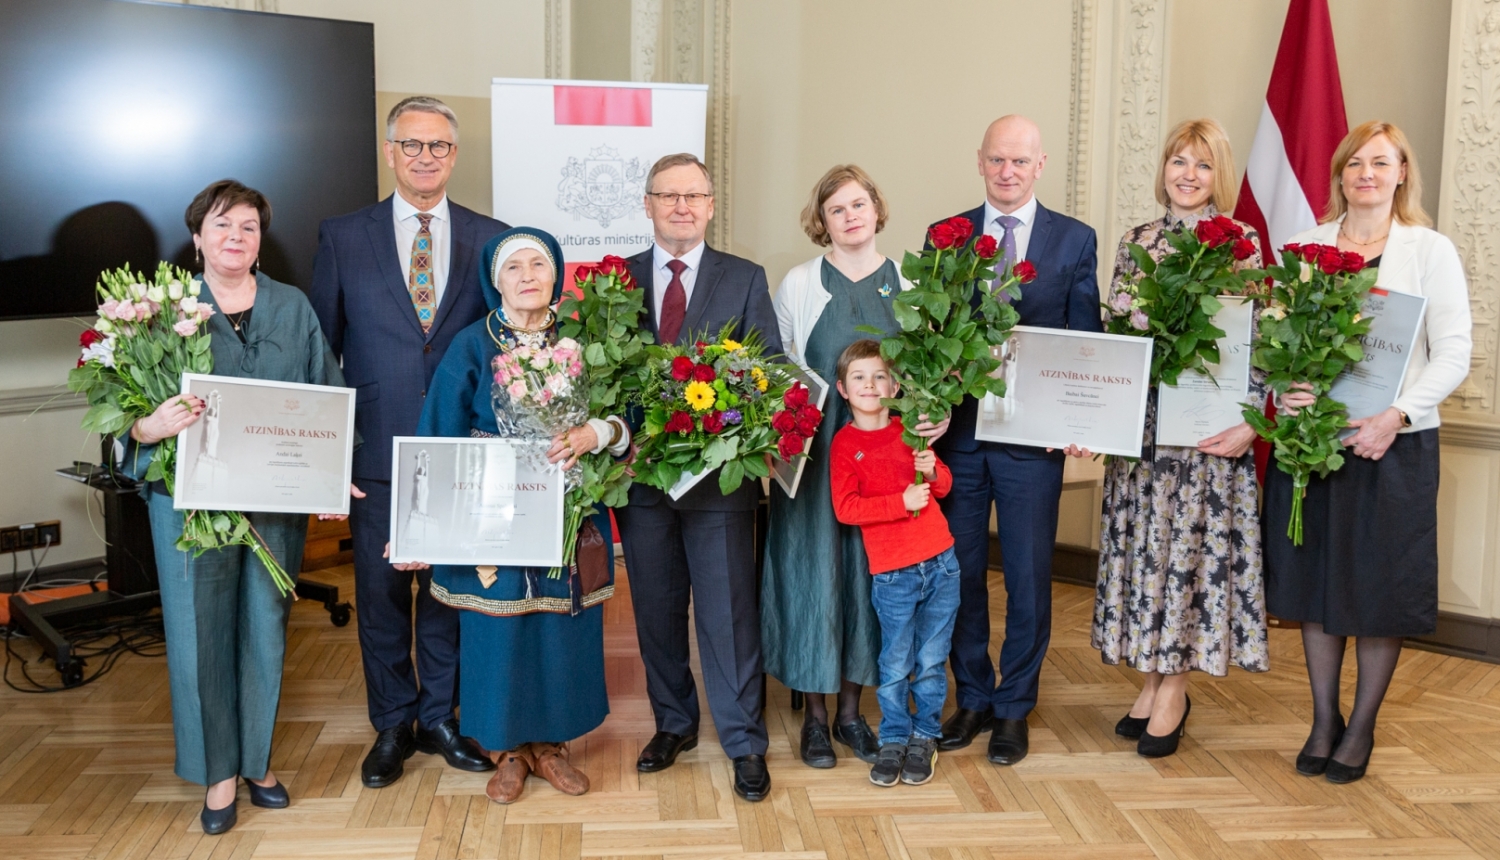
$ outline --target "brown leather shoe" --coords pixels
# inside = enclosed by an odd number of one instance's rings
[[[486,785],[486,795],[495,803],[508,804],[519,798],[523,791],[527,775],[534,769],[534,759],[529,749],[529,745],[524,744],[516,749],[492,754],[498,767]]]
[[[544,778],[556,789],[566,794],[575,796],[584,794],[590,789],[590,783],[587,775],[573,767],[565,757],[566,745],[547,743],[532,743],[532,750],[535,756],[533,768],[535,772]]]

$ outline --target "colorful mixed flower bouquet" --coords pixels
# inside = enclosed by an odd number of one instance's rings
[[[1207,365],[1220,363],[1218,340],[1226,333],[1212,324],[1213,317],[1222,307],[1216,296],[1244,293],[1247,281],[1235,265],[1252,257],[1256,247],[1234,220],[1220,215],[1200,220],[1194,228],[1184,227],[1164,234],[1173,249],[1158,262],[1140,244],[1127,246],[1140,276],[1124,284],[1102,304],[1107,313],[1106,332],[1154,338],[1150,383],[1175,385],[1181,373],[1190,370],[1209,376]]]
[[[81,354],[76,368],[69,373],[69,389],[84,393],[90,406],[82,421],[85,430],[125,439],[137,420],[151,415],[162,403],[180,394],[182,373],[212,373],[211,336],[203,326],[214,311],[209,303],[199,300],[202,285],[187,272],[162,262],[151,280],[126,268],[103,273],[96,289],[100,300],[97,322],[80,337]],[[232,545],[248,546],[269,572],[283,596],[292,593],[295,585],[242,512],[194,510],[186,512],[183,532],[176,544],[177,550],[201,552]],[[163,440],[155,446],[144,480],[164,482],[169,493],[175,490],[176,437]]]
[[[1297,546],[1303,541],[1302,505],[1311,474],[1324,478],[1344,465],[1343,446],[1338,434],[1348,425],[1345,405],[1327,396],[1335,380],[1347,367],[1364,359],[1361,338],[1372,324],[1359,313],[1364,299],[1376,279],[1376,269],[1366,269],[1364,257],[1354,252],[1340,252],[1335,246],[1289,244],[1281,250],[1282,264],[1266,269],[1273,283],[1269,302],[1261,312],[1259,334],[1252,346],[1252,364],[1268,372],[1267,385],[1278,395],[1285,395],[1293,383],[1310,383],[1317,402],[1293,415],[1270,417],[1246,403],[1243,416],[1272,447],[1279,469],[1293,476],[1293,503],[1287,534]]]
[[[1004,343],[1020,316],[1010,302],[1021,299],[1019,285],[1032,282],[1037,274],[1031,262],[1018,262],[999,277],[993,268],[1000,250],[994,236],[980,235],[971,242],[972,224],[967,218],[956,217],[930,227],[927,247],[919,254],[905,253],[901,273],[914,287],[895,295],[892,311],[901,331],[881,341],[881,352],[900,385],[899,395],[885,404],[902,415],[904,441],[916,451],[925,450],[927,440],[912,431],[920,421],[941,422],[965,396],[1005,395],[1005,381],[991,374],[1001,365],[991,349]],[[861,331],[882,334],[877,328],[861,327]]]
[[[732,326],[727,326],[710,342],[699,341],[684,347],[652,347],[638,401],[644,411],[644,428],[638,436],[639,451],[634,467],[637,480],[666,491],[675,486],[684,474],[700,475],[719,468],[719,487],[726,496],[738,488],[746,477],[762,478],[770,474],[764,456],[773,453],[788,461],[802,455],[805,441],[815,433],[823,414],[809,402],[809,390],[794,379],[786,367],[765,360],[763,343],[754,331],[740,343],[731,338]]]

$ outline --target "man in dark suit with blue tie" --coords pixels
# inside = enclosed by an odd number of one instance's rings
[[[688,609],[691,598],[705,688],[721,747],[734,762],[733,790],[746,800],[759,801],[769,795],[770,779],[764,758],[769,739],[762,714],[762,668],[753,521],[761,492],[759,479],[748,478],[735,492],[723,496],[716,476],[710,476],[675,501],[660,490],[638,483],[631,487],[628,506],[616,510],[630,584],[640,648],[657,731],[638,758],[638,770],[651,773],[671,767],[680,752],[692,749],[698,742],[699,704],[689,661]],[[716,335],[727,323],[735,322],[733,338],[742,339],[752,329],[759,332],[769,356],[783,351],[763,267],[706,246],[705,235],[714,211],[713,186],[706,167],[694,155],[683,153],[662,157],[647,174],[645,204],[653,223],[654,244],[628,260],[635,281],[646,289],[649,324],[659,343],[681,344]]]
[[[993,727],[987,755],[990,761],[1009,766],[1028,754],[1027,716],[1036,704],[1039,676],[1051,635],[1051,573],[1065,452],[975,440],[977,401],[968,397],[952,414],[949,432],[934,446],[953,474],[953,490],[940,502],[954,537],[961,570],[961,600],[949,657],[956,684],[957,711],[944,723],[940,748],[950,750],[967,747],[976,735]],[[972,223],[975,235],[993,234],[1002,248],[999,272],[1025,259],[1036,267],[1037,279],[1022,287],[1023,298],[1016,304],[1021,324],[1097,332],[1102,331],[1096,269],[1096,235],[1090,226],[1039,205],[1032,190],[1047,160],[1036,124],[1022,116],[1006,116],[990,124],[978,153],[979,171],[986,184],[986,203],[962,215]],[[999,658],[999,685],[988,650],[991,630],[987,586],[991,502],[995,505],[1007,595],[1006,634]],[[1085,456],[1088,452],[1069,448],[1066,454]]]
[[[442,755],[451,767],[482,772],[495,767],[470,739],[460,736],[455,716],[459,623],[456,610],[436,602],[429,592],[430,569],[418,572],[385,562],[384,551],[389,534],[392,436],[415,434],[429,383],[454,336],[487,312],[478,277],[478,252],[489,238],[509,228],[506,224],[452,203],[445,188],[458,154],[458,124],[453,111],[437,99],[419,96],[403,100],[388,114],[385,157],[395,176],[396,193],[375,205],[322,222],[310,298],[333,352],[341,358],[346,381],[356,389],[356,428],[363,441],[353,458],[353,483],[362,490],[352,503],[350,525],[354,541],[358,627],[370,719],[379,735],[362,765],[362,783],[372,789],[392,784],[403,774],[403,761],[417,751]],[[419,579],[413,624],[412,577]],[[416,665],[411,660],[415,627]]]

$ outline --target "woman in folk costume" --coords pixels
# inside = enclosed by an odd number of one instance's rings
[[[496,754],[498,767],[486,789],[495,802],[510,803],[521,795],[528,773],[536,773],[564,793],[578,795],[589,790],[588,777],[568,763],[566,744],[600,725],[609,712],[604,675],[602,602],[613,594],[609,515],[601,512],[590,518],[602,539],[607,568],[597,583],[575,568],[554,579],[546,568],[435,566],[431,589],[436,600],[462,610],[459,694],[462,732]],[[481,283],[491,312],[456,336],[433,379],[418,428],[418,436],[527,438],[504,390],[494,392],[493,361],[503,351],[552,345],[557,339],[555,306],[561,297],[562,252],[554,237],[543,231],[519,226],[490,239],[481,256]],[[605,450],[618,455],[629,449],[630,429],[613,415],[608,420],[592,419],[553,438],[547,459],[569,469],[580,454]]]

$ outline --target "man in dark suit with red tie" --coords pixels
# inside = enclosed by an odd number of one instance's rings
[[[976,735],[993,727],[987,755],[991,762],[1010,766],[1026,756],[1029,746],[1026,717],[1036,704],[1039,676],[1051,635],[1051,569],[1064,465],[1064,451],[978,441],[975,437],[977,400],[968,398],[952,412],[949,432],[934,446],[953,474],[953,490],[940,502],[954,537],[961,570],[961,600],[950,652],[958,708],[943,725],[940,749],[951,750],[968,746]],[[1046,162],[1037,125],[1022,116],[1006,116],[990,124],[978,153],[979,171],[986,184],[986,202],[961,216],[972,222],[974,235],[994,235],[1003,252],[995,270],[1002,273],[1022,259],[1035,265],[1037,278],[1022,288],[1023,297],[1015,305],[1023,325],[1102,332],[1094,230],[1081,222],[1041,206],[1032,189]],[[990,504],[995,506],[1007,596],[1005,639],[999,656],[999,684],[989,652],[990,628],[988,583]],[[1081,457],[1088,452],[1069,447],[1066,453]]]
[[[641,772],[662,771],[698,742],[699,706],[689,663],[688,609],[691,595],[704,682],[720,745],[734,763],[733,790],[748,801],[760,801],[770,793],[770,779],[766,766],[767,733],[762,714],[762,670],[753,520],[761,491],[758,479],[748,478],[733,494],[722,495],[717,478],[708,478],[675,501],[659,490],[637,483],[631,488],[628,506],[616,510],[631,588],[638,635],[657,732],[637,760]],[[783,352],[763,267],[706,246],[705,235],[714,211],[713,186],[706,167],[694,155],[683,153],[661,158],[646,179],[645,205],[654,225],[654,246],[628,259],[632,276],[648,291],[649,324],[659,343],[680,344],[715,335],[728,323],[735,322],[734,337],[741,340],[751,329],[758,331],[770,356]]]
[[[370,719],[378,735],[362,766],[362,784],[373,789],[391,784],[403,774],[403,761],[417,751],[442,755],[450,766],[467,771],[483,771],[495,767],[471,740],[460,736],[455,715],[459,623],[456,610],[435,601],[429,592],[430,570],[418,572],[390,565],[383,556],[389,533],[392,436],[414,435],[430,381],[454,336],[487,312],[479,281],[478,253],[487,240],[509,226],[449,201],[445,188],[458,154],[456,116],[441,100],[418,96],[403,100],[388,114],[385,156],[396,180],[396,193],[381,202],[323,223],[309,296],[333,352],[341,358],[346,382],[356,389],[356,428],[363,441],[353,457],[353,481],[361,490],[351,505],[350,525],[354,543],[358,628]],[[412,577],[419,581],[413,622]],[[416,666],[411,660],[415,630]]]

